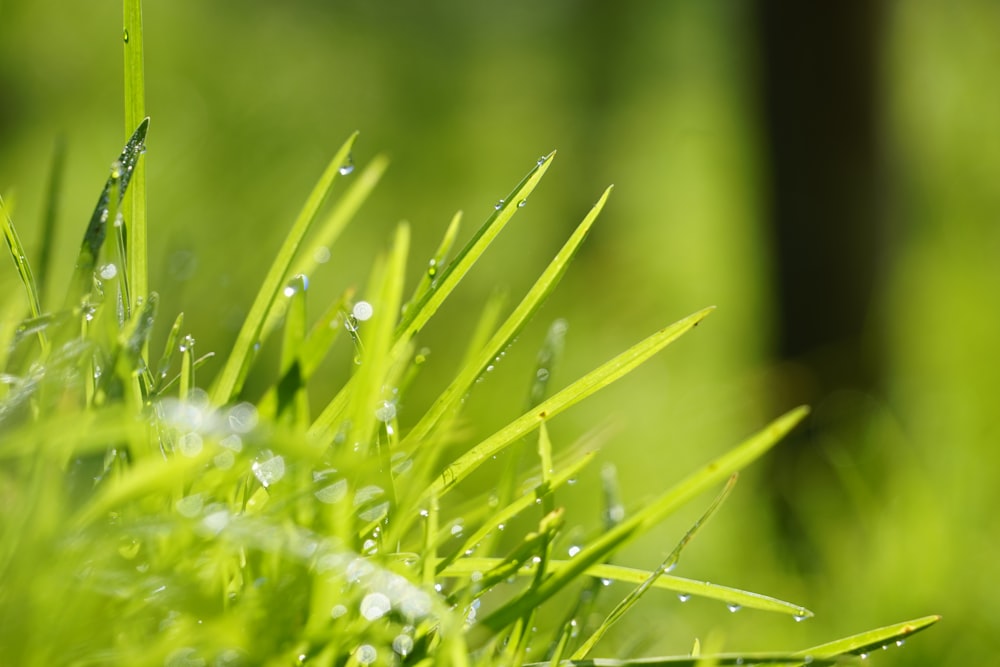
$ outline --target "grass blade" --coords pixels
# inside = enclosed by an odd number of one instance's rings
[[[526,199],[533,191],[550,166],[555,153],[553,152],[538,161],[536,165],[503,201],[502,199],[497,208],[453,261],[442,272],[435,286],[407,314],[400,327],[397,337],[400,345],[409,339],[424,326],[510,220],[519,208],[518,204]]]
[[[695,496],[756,460],[801,421],[808,412],[807,408],[801,407],[787,413],[741,444],[687,477],[661,497],[598,538],[536,587],[508,603],[483,620],[476,632],[490,631],[498,632],[523,614],[524,609],[538,606],[613,551],[650,528]]]
[[[464,365],[461,371],[409,433],[401,446],[405,451],[421,442],[442,416],[452,411],[457,404],[498,355],[504,350],[523,328],[558,284],[604,206],[611,191],[609,187],[570,237],[512,313],[477,356]]]
[[[132,300],[127,309],[138,306],[138,299],[145,299],[148,291],[147,221],[146,216],[146,189],[144,164],[137,160],[132,178],[136,185],[127,194],[123,191],[121,209],[125,215],[128,244],[127,273],[126,280]],[[124,109],[126,134],[139,125],[145,117],[144,47],[141,0],[123,0]]]
[[[672,570],[676,566],[682,551],[728,497],[735,486],[739,474],[733,473],[723,490],[703,514],[688,531],[675,548],[654,572],[649,575],[642,583],[617,604],[604,620],[572,655],[572,659],[583,659],[614,624],[623,617],[648,590],[664,575]],[[732,604],[739,604],[728,597],[726,601]]]
[[[222,405],[231,401],[240,391],[252,358],[253,347],[259,342],[266,318],[278,294],[284,285],[285,278],[298,249],[346,162],[357,135],[355,131],[341,147],[334,156],[308,198],[268,271],[239,333],[224,367],[216,381],[211,394],[213,404]]]
[[[541,422],[553,417],[624,376],[698,324],[711,312],[713,308],[707,308],[683,319],[657,332],[578,380],[498,431],[449,465],[428,490],[441,496],[465,478],[482,463],[521,437],[537,428]]]
[[[863,656],[875,650],[883,649],[890,645],[902,646],[906,638],[915,633],[927,628],[941,620],[941,615],[932,615],[872,630],[810,648],[798,653],[800,657],[824,658],[849,654]]]
[[[0,222],[3,226],[4,236],[12,258],[14,262],[26,294],[30,314],[33,319],[41,316],[41,309],[37,286],[27,256],[2,197],[0,197]],[[45,346],[46,340],[43,332],[39,332],[40,340]]]

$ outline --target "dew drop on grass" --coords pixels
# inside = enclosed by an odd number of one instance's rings
[[[727,603],[727,608],[731,613],[735,613],[737,612],[742,608],[740,604],[734,603]]]
[[[352,173],[355,168],[352,155],[349,154],[346,161],[339,167],[339,171],[340,175],[348,175]]]
[[[381,405],[375,410],[375,418],[384,423],[392,421],[396,416],[396,405],[390,401],[383,401]]]
[[[608,578],[603,578],[600,580],[602,585],[606,587],[611,585],[612,584],[612,580]]]
[[[116,277],[118,272],[116,265],[112,263],[108,263],[100,267],[99,271],[99,275],[101,279],[106,280],[110,280]]]
[[[544,164],[546,160],[546,156],[543,156],[539,157],[536,163],[539,167],[540,166]]]
[[[452,525],[450,529],[450,534],[455,537],[461,537],[463,530],[461,519]]]
[[[437,265],[437,260],[432,258],[429,262],[427,272],[428,278],[434,278],[437,274],[438,270]]]
[[[799,612],[794,615],[793,618],[796,623],[801,622],[807,618],[809,616],[803,612]]]
[[[129,34],[127,29],[123,29],[123,42],[127,44],[129,41]]]
[[[678,596],[679,601],[683,603],[688,601],[691,597],[691,595],[687,593],[679,593]]]
[[[317,248],[314,252],[313,259],[317,264],[324,264],[328,262],[331,257],[331,253],[328,247],[322,246]]]
[[[203,440],[201,435],[195,431],[191,431],[181,435],[178,445],[182,454],[189,457],[194,457],[201,453],[203,446]]]
[[[360,607],[361,614],[366,620],[373,621],[380,618],[389,612],[391,608],[391,602],[388,596],[380,592],[374,592],[366,595],[361,602]]]
[[[359,321],[367,321],[374,315],[374,307],[368,301],[358,301],[353,307],[352,314],[355,319]]]
[[[335,604],[331,609],[331,617],[335,619],[341,617],[347,613],[347,608],[342,604]]]
[[[393,651],[404,658],[412,651],[414,644],[414,640],[409,635],[401,634],[395,637],[392,642]]]
[[[284,476],[286,469],[285,462],[283,457],[271,453],[265,450],[261,458],[253,463],[251,467],[254,475],[265,488],[279,481]]]
[[[179,344],[179,351],[183,353],[189,350],[193,350],[196,341],[195,341],[194,337],[189,334],[184,336],[181,340]]]
[[[581,547],[577,546],[578,545],[574,545],[569,547],[568,551],[568,555],[571,557],[577,556],[576,555],[581,551]]]
[[[123,165],[120,161],[116,160],[111,164],[111,177],[116,180],[121,178],[122,175]],[[105,209],[103,216],[103,220],[106,221],[108,211]]]
[[[895,644],[897,647],[901,647],[905,644],[905,640],[901,639],[900,639],[896,641]]]
[[[526,199],[522,199],[517,203],[517,207],[519,208],[523,208],[526,205],[527,201]]]
[[[500,199],[494,206],[495,210],[500,210],[503,206],[505,204],[505,200],[504,199]]]

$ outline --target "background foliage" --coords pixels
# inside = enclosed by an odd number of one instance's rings
[[[748,10],[726,3],[613,3],[614,10],[583,2],[472,4],[197,2],[146,3],[147,110],[153,118],[148,147],[151,287],[162,293],[164,314],[183,310],[201,352],[230,346],[258,282],[314,178],[349,131],[360,128],[356,163],[386,150],[393,164],[339,253],[312,280],[316,300],[329,301],[367,268],[398,218],[414,224],[414,257],[427,257],[456,208],[475,226],[538,156],[558,148],[560,161],[507,236],[428,332],[429,378],[447,376],[432,354],[471,334],[465,313],[499,284],[521,293],[609,181],[616,192],[568,277],[523,339],[538,340],[556,316],[569,320],[567,356],[556,376],[572,379],[659,326],[710,303],[720,307],[709,323],[582,411],[570,412],[552,425],[553,436],[575,437],[602,415],[617,419],[618,431],[600,456],[617,467],[629,503],[637,504],[796,401],[796,365],[776,360],[774,251],[769,230],[771,163],[762,119],[759,48]],[[821,619],[799,624],[765,615],[651,595],[606,638],[609,652],[682,652],[713,627],[724,646],[753,650],[811,643],[921,614],[943,612],[945,624],[913,648],[877,656],[880,664],[977,664],[998,653],[998,600],[983,582],[996,580],[997,371],[993,344],[1000,334],[1000,319],[991,307],[1000,281],[997,176],[1000,165],[1000,96],[991,80],[1000,58],[998,10],[988,2],[897,4],[885,8],[875,63],[879,95],[878,143],[885,158],[879,212],[888,235],[868,327],[882,371],[878,388],[812,395],[816,410],[811,437],[788,446],[811,448],[791,482],[749,475],[713,525],[686,555],[679,571],[803,602]],[[0,8],[0,189],[16,185],[17,220],[29,252],[37,247],[54,131],[63,131],[67,152],[56,269],[71,266],[79,233],[108,168],[103,158],[122,144],[119,6],[6,0]],[[536,345],[517,346],[472,399],[484,434],[520,410]],[[679,516],[620,557],[654,568],[694,516]],[[778,522],[769,497],[792,498],[792,521]],[[578,492],[578,513],[598,516],[601,499]],[[0,289],[16,286],[16,272],[3,271]]]

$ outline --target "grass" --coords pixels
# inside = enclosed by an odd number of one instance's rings
[[[541,158],[451,260],[461,220],[453,219],[426,274],[407,296],[405,279],[411,231],[401,224],[371,270],[362,299],[347,291],[313,319],[306,296],[316,248],[332,244],[375,185],[386,164],[378,158],[354,175],[351,135],[334,155],[285,237],[214,383],[205,385],[198,370],[211,355],[198,356],[178,314],[154,365],[148,341],[159,320],[157,294],[148,291],[144,164],[145,119],[141,8],[138,0],[125,0],[125,107],[130,136],[111,170],[84,235],[72,280],[62,300],[46,303],[5,204],[0,217],[24,294],[7,296],[0,311],[0,499],[5,509],[0,548],[0,645],[12,665],[299,665],[436,664],[477,665],[834,664],[898,642],[937,621],[937,616],[916,619],[817,646],[767,654],[702,654],[599,660],[600,639],[649,589],[658,588],[803,619],[813,614],[798,603],[671,574],[686,546],[722,506],[740,471],[768,451],[807,415],[805,407],[790,411],[630,514],[609,511],[610,525],[591,535],[567,561],[554,557],[553,545],[564,533],[570,509],[559,504],[559,491],[593,460],[594,442],[568,449],[551,441],[546,424],[563,412],[623,377],[705,320],[707,308],[667,326],[558,391],[548,386],[548,369],[560,352],[558,324],[542,344],[528,410],[478,442],[468,442],[461,424],[464,399],[511,344],[558,284],[612,192],[608,188],[506,319],[488,305],[450,383],[423,414],[407,414],[407,391],[420,381],[419,334],[543,180],[556,155]],[[645,571],[608,564],[608,557],[707,491],[722,490],[657,570]],[[525,442],[536,447],[535,474],[523,478],[513,464],[495,494],[476,492],[467,481],[487,460]],[[338,343],[353,348],[353,375],[334,396],[312,397],[309,379]],[[259,347],[280,334],[280,362],[262,399],[252,404],[240,393]],[[589,624],[588,601],[602,578],[635,587],[601,622]],[[555,599],[573,612],[546,634],[534,631],[542,608]],[[523,534],[499,533],[517,516],[532,527]]]

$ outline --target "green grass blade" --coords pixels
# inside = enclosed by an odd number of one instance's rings
[[[164,387],[177,347],[184,318],[183,313],[179,313],[176,318],[168,334],[163,352],[156,366],[156,375],[154,379],[154,393],[159,393]]]
[[[113,163],[111,173],[99,197],[84,236],[80,252],[78,256],[73,280],[64,301],[64,305],[68,310],[77,307],[80,299],[90,291],[99,255],[106,236],[109,219],[113,222],[112,209],[117,209],[122,197],[127,191],[144,148],[144,144],[150,120],[146,117],[139,124],[134,132],[128,140],[117,161]]]
[[[524,609],[538,606],[623,544],[646,531],[695,496],[743,468],[761,456],[803,419],[808,412],[807,408],[801,407],[787,413],[741,444],[687,477],[661,497],[598,538],[536,587],[508,603],[483,620],[477,629],[498,632],[523,614]]]
[[[46,292],[50,289],[51,269],[51,260],[55,239],[63,177],[65,170],[66,152],[65,141],[61,136],[56,142],[53,149],[52,161],[46,196],[46,202],[39,247],[37,285],[40,295],[45,296],[52,296]]]
[[[434,255],[428,264],[428,268],[417,285],[412,296],[403,308],[404,316],[413,306],[421,301],[429,292],[435,284],[442,269],[447,264],[447,257],[451,250],[457,237],[461,224],[462,213],[459,211],[453,216],[439,245]]]
[[[41,307],[36,283],[27,256],[2,197],[0,197],[0,221],[3,225],[4,237],[17,270],[26,294],[30,314],[33,319],[41,316]],[[40,339],[44,346],[46,340],[44,333],[40,332]]]
[[[605,659],[565,660],[559,663],[561,667],[704,667],[711,665],[728,667],[747,666],[752,665],[756,667],[794,667],[801,664],[801,660],[797,655],[788,653],[728,653],[722,654],[691,656],[678,656],[626,659]],[[810,665],[816,667],[827,667],[843,664],[842,660],[835,658],[816,658]],[[535,662],[525,663],[521,667],[546,667],[550,662]]]
[[[321,222],[317,224],[317,231],[301,251],[289,271],[289,275],[298,275],[313,276],[318,266],[329,259],[330,251],[343,231],[369,196],[381,178],[388,166],[388,159],[380,154],[368,164],[357,177],[352,177],[350,187],[337,200],[332,209]],[[284,302],[274,301],[261,334],[261,339],[265,339],[281,319],[284,311]]]
[[[882,649],[892,645],[901,646],[908,637],[913,634],[927,628],[941,620],[941,615],[932,615],[872,630],[810,648],[798,653],[800,657],[824,658],[849,654],[863,656],[873,651]]]
[[[675,548],[654,572],[649,575],[642,583],[617,604],[604,620],[591,634],[572,655],[572,659],[584,659],[597,643],[615,623],[622,618],[649,589],[653,587],[660,578],[675,567],[683,550],[728,497],[735,486],[739,474],[733,473],[723,490],[679,542]],[[739,604],[728,598],[726,599],[729,604]]]
[[[410,309],[400,326],[398,337],[401,345],[410,338],[424,326],[520,208],[518,204],[523,201],[530,195],[552,163],[555,151],[542,159],[498,206],[497,210],[492,214],[458,255],[441,273],[435,286],[420,302]]]
[[[147,221],[146,216],[146,187],[143,161],[136,161],[132,178],[134,185],[129,193],[123,191],[122,210],[125,215],[128,246],[127,274],[125,278],[132,300],[128,307],[136,306],[139,298],[145,299],[148,291]],[[146,119],[145,104],[144,48],[141,0],[123,0],[124,109],[126,134]]]
[[[575,382],[498,431],[449,465],[429,489],[441,496],[465,478],[482,463],[521,437],[534,430],[543,421],[553,417],[624,376],[698,324],[711,312],[713,308],[707,308],[683,319],[657,332]]]
[[[304,274],[298,274],[291,279],[284,290],[286,312],[279,367],[281,380],[277,386],[278,415],[289,413],[292,417],[292,422],[305,428],[309,422],[309,403],[305,383],[305,378],[300,361],[300,353],[305,339],[307,326],[306,295],[308,281]]]
[[[365,345],[360,356],[360,365],[353,379],[349,421],[351,430],[348,442],[358,443],[360,452],[368,451],[378,421],[376,414],[384,402],[393,400],[391,394],[387,395],[386,380],[394,361],[390,353],[393,341],[393,335],[401,305],[409,243],[409,227],[403,224],[398,227],[394,243],[387,262],[376,268],[371,282],[373,315],[364,325]]]
[[[259,342],[268,312],[283,286],[290,266],[303,239],[319,212],[349,155],[357,136],[355,131],[336,153],[312,191],[270,267],[236,339],[231,352],[211,392],[212,404],[222,405],[231,401],[239,392],[252,359],[253,347]]]
[[[570,237],[512,313],[477,356],[464,365],[461,371],[413,428],[401,446],[405,450],[421,442],[444,414],[451,412],[462,398],[500,353],[504,350],[523,328],[558,284],[604,206],[611,191],[609,187]]]

